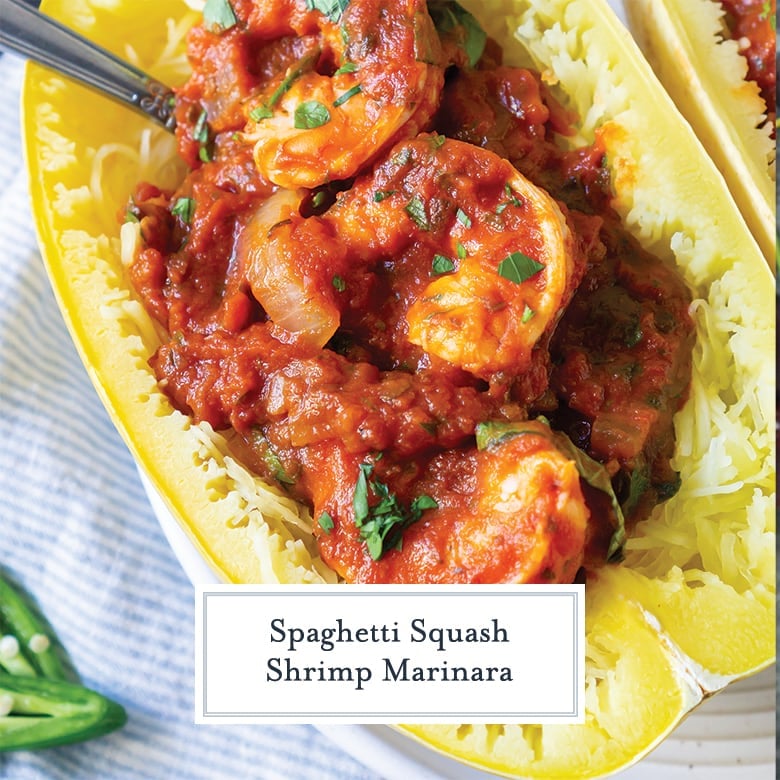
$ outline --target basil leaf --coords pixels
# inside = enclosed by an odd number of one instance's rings
[[[497,268],[499,275],[513,282],[520,284],[524,282],[546,267],[545,266],[521,252],[517,251],[510,254],[500,262]]]
[[[294,127],[298,129],[310,129],[322,126],[330,121],[330,113],[327,107],[317,100],[310,100],[302,103],[297,107],[294,113]]]
[[[230,3],[226,0],[207,0],[203,8],[203,18],[206,25],[213,31],[224,31],[229,29],[237,24],[237,19]]]

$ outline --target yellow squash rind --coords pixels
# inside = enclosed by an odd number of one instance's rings
[[[770,135],[771,125],[761,122],[766,115],[766,107],[754,83],[746,81],[747,63],[739,51],[737,42],[722,38],[723,7],[712,0],[630,0],[625,5],[627,18],[631,29],[654,70],[680,110],[693,127],[726,179],[736,201],[772,269],[776,261],[776,233],[774,163],[775,145]]]

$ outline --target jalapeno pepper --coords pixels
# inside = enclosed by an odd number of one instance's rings
[[[83,686],[68,682],[37,677],[23,677],[0,673],[0,712],[7,711],[5,715],[0,715],[0,752],[14,750],[42,748],[87,740],[107,733],[121,727],[126,721],[126,713],[123,707],[94,691]]]
[[[128,718],[123,707],[98,693],[77,683],[67,681],[65,668],[57,652],[58,641],[48,625],[11,584],[0,575],[0,752],[42,748],[82,741],[105,734],[122,726]]]
[[[51,679],[66,680],[66,674],[62,663],[56,651],[51,630],[35,611],[26,603],[24,598],[0,575],[0,638],[0,642],[6,639],[6,653],[0,652],[0,667],[4,668],[8,673],[29,676],[41,676]],[[13,642],[9,637],[15,638],[18,643],[18,653],[12,653]]]

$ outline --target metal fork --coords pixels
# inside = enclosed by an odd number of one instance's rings
[[[97,91],[139,111],[171,131],[176,127],[173,112],[174,94],[171,88],[40,12],[30,4],[17,0],[0,0],[0,49],[4,49],[49,67],[66,76],[73,78]]]

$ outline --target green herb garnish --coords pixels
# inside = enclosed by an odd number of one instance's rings
[[[203,18],[206,25],[213,31],[224,31],[230,29],[238,23],[233,9],[228,0],[207,0],[203,8]]]
[[[308,10],[317,10],[334,22],[338,24],[349,3],[349,0],[306,0],[306,6]]]
[[[510,254],[500,262],[497,269],[500,276],[520,285],[546,267],[518,250]]]
[[[205,109],[201,111],[193,129],[193,139],[203,144],[208,142],[209,138],[209,130],[207,121],[208,117]]]
[[[476,65],[483,53],[486,43],[487,37],[485,32],[475,18],[457,3],[450,0],[430,0],[427,7],[438,31],[445,34],[452,33],[460,47],[465,51],[470,67]]]
[[[358,67],[354,62],[349,61],[345,61],[343,65],[342,65],[334,72],[334,76],[343,74],[352,73],[356,71]]]
[[[325,533],[329,535],[335,526],[332,516],[324,510],[318,519],[318,523]]]
[[[335,289],[339,292],[344,292],[346,289],[346,283],[344,279],[339,275],[334,275],[332,279],[332,284]]]
[[[184,224],[189,224],[194,213],[195,207],[195,199],[187,197],[182,197],[177,199],[171,209],[171,214],[179,217]]]
[[[519,198],[517,196],[512,189],[509,183],[507,183],[504,188],[507,195],[511,204],[516,207],[520,207],[523,205],[523,201]]]
[[[354,521],[372,559],[377,561],[390,549],[400,549],[403,531],[415,522],[419,520],[425,510],[437,508],[438,504],[433,498],[424,494],[413,499],[408,508],[403,507],[395,494],[391,493],[387,485],[379,481],[369,479],[373,471],[373,464],[361,464],[353,498]],[[377,500],[372,506],[369,499],[369,493]]]
[[[333,101],[333,107],[339,107],[345,103],[354,96],[362,91],[362,88],[360,84],[357,84],[349,89],[340,96]]]
[[[606,556],[608,562],[616,562],[622,559],[625,540],[625,504],[622,509],[613,488],[610,477],[604,466],[589,456],[575,445],[564,433],[552,430],[547,419],[541,416],[534,421],[525,422],[486,422],[478,424],[475,431],[478,451],[500,446],[511,438],[521,435],[541,435],[549,439],[562,454],[574,462],[580,477],[593,487],[607,494],[612,508],[612,515],[609,519],[614,528]]]
[[[536,312],[526,304],[525,304],[523,313],[520,321],[524,324],[526,323],[535,316]]]
[[[428,219],[425,208],[425,202],[419,194],[415,194],[410,201],[405,207],[405,210],[420,229],[426,231],[430,229],[430,225]]]
[[[327,107],[317,100],[310,100],[302,103],[297,107],[294,113],[294,127],[298,129],[310,129],[322,126],[330,121],[330,113]]]
[[[209,148],[210,136],[208,122],[207,110],[203,109],[200,114],[193,129],[193,139],[200,144],[198,158],[203,162],[209,162],[212,158],[211,151]]]
[[[469,228],[472,226],[472,221],[470,217],[459,207],[456,212],[456,218],[464,227]]]
[[[271,95],[267,104],[263,107],[269,111],[274,108],[283,95],[290,89],[292,85],[304,72],[309,66],[313,64],[314,56],[307,56],[302,59],[295,68],[289,68],[283,79]],[[271,116],[272,112],[266,115]],[[266,116],[261,116],[261,118],[266,118]]]
[[[374,192],[373,198],[374,202],[380,202],[396,193],[396,190],[389,190],[383,191],[379,190]]]
[[[258,122],[263,119],[272,117],[273,113],[272,109],[265,105],[261,105],[254,108],[249,112],[249,116],[253,121]]]
[[[440,254],[435,254],[432,263],[432,270],[435,275],[442,275],[453,271],[455,267],[453,261],[449,258]]]

